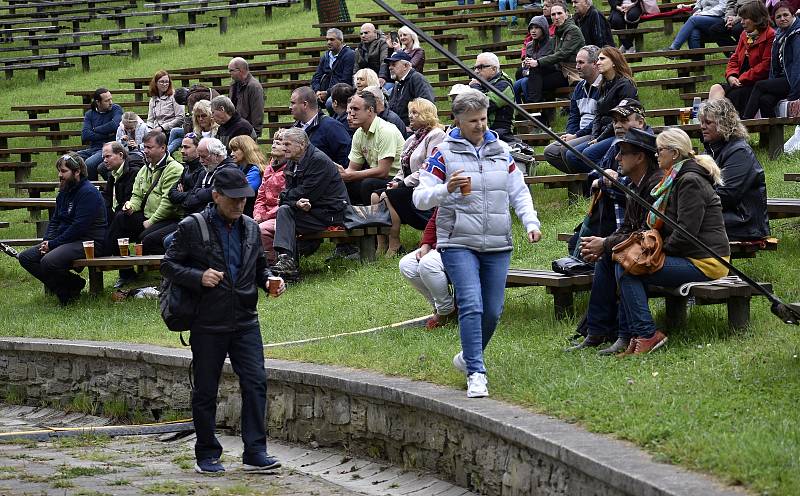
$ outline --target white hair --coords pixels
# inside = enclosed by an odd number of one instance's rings
[[[489,52],[483,52],[476,57],[476,59],[482,59],[480,58],[486,59],[487,63],[491,66],[500,69],[501,65],[499,59],[495,53]]]
[[[224,158],[228,156],[227,149],[223,143],[219,139],[210,137],[204,137],[199,142],[198,146],[205,145],[210,155],[212,155],[220,158]]]

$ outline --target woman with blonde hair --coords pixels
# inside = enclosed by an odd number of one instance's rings
[[[714,188],[722,183],[722,173],[713,158],[707,155],[695,155],[689,135],[679,128],[667,128],[656,137],[658,165],[664,172],[664,177],[650,193],[654,200],[653,207],[675,221],[725,260],[730,260],[730,250],[723,220],[721,201]],[[627,349],[618,356],[649,353],[663,346],[667,340],[666,334],[656,328],[649,309],[646,289],[647,285],[677,287],[689,282],[703,282],[727,276],[728,269],[709,253],[695,245],[684,235],[665,223],[653,213],[648,213],[646,220],[648,226],[659,231],[663,241],[663,251],[666,256],[663,267],[654,273],[636,276],[626,272],[619,264],[615,266],[621,302],[632,337]]]
[[[249,184],[254,191],[258,191],[260,187],[262,179],[262,174],[267,165],[267,161],[259,148],[258,144],[249,136],[241,135],[231,139],[228,145],[231,151],[231,158],[234,160],[245,175]],[[252,217],[254,209],[255,197],[251,197],[247,199],[244,211],[245,215]]]
[[[717,185],[715,189],[721,200],[726,231],[729,239],[737,241],[760,240],[770,235],[767,210],[767,193],[764,169],[747,141],[749,136],[747,130],[740,120],[734,105],[728,99],[708,100],[700,109],[698,116],[700,123],[703,143],[707,153],[713,156],[721,171],[724,184]]]
[[[405,141],[400,158],[400,169],[383,191],[378,190],[371,195],[372,205],[383,201],[387,206],[393,222],[387,240],[385,236],[378,236],[378,253],[385,253],[388,258],[403,252],[399,237],[401,224],[407,224],[420,231],[424,229],[432,214],[432,210],[420,210],[415,207],[412,198],[413,190],[419,183],[420,169],[438,144],[442,142],[445,136],[443,126],[439,123],[437,107],[431,102],[422,98],[417,98],[408,103],[410,126],[414,133]]]
[[[371,86],[381,87],[377,73],[373,70],[368,68],[364,68],[357,71],[354,75],[354,86],[357,92],[361,91],[365,88]]]
[[[214,120],[212,116],[211,105],[209,100],[199,100],[194,105],[192,109],[192,114],[193,130],[195,134],[204,138],[207,137],[216,137],[219,126]]]

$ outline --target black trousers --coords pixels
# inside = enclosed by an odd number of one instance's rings
[[[82,278],[70,270],[73,261],[84,257],[84,250],[82,241],[76,241],[58,246],[44,255],[39,252],[39,245],[31,247],[21,252],[17,258],[22,267],[39,280],[53,293],[57,295],[66,295],[84,285]],[[96,240],[96,249],[101,245]]]
[[[727,28],[724,23],[716,25],[708,30],[707,36],[703,35],[703,41],[716,43],[719,46],[735,46],[738,42],[740,36],[743,29],[740,21],[729,28]]]
[[[548,65],[545,66],[541,65],[534,68],[530,69],[527,84],[528,84],[527,91],[528,101],[525,103],[534,103],[543,101],[543,97],[544,91],[551,91],[560,88],[569,86],[568,80],[564,77],[559,67]]]
[[[215,435],[217,398],[219,381],[226,356],[230,358],[232,367],[239,379],[242,400],[241,407],[241,428],[245,458],[261,453],[266,453],[266,430],[265,423],[267,382],[264,364],[263,345],[259,325],[251,328],[218,334],[191,333],[190,342],[193,362],[192,366],[194,385],[192,393],[192,405],[193,421],[196,432],[195,452],[197,460],[210,458],[219,459],[223,450]]]
[[[150,255],[164,254],[163,238],[177,229],[177,221],[173,219],[159,221],[144,230],[143,223],[145,219],[143,212],[139,211],[128,215],[122,212],[117,213],[110,224],[107,234],[106,243],[106,251],[108,255],[118,255],[117,248],[117,239],[125,237],[141,242],[143,246],[143,254]]]
[[[612,29],[634,29],[638,27],[640,17],[642,13],[641,8],[638,3],[628,11],[627,15],[615,9],[610,12],[609,21]],[[633,47],[633,40],[631,36],[624,36],[620,35],[619,38],[621,47],[627,49]],[[627,22],[626,19],[635,19],[638,21],[631,23]]]
[[[273,242],[273,248],[280,253],[287,253],[297,260],[298,256],[296,234],[308,234],[322,231],[329,227],[330,223],[319,219],[310,213],[288,205],[281,205],[278,210],[276,216],[275,232]]]
[[[762,118],[776,117],[775,107],[779,101],[786,98],[790,91],[790,86],[786,77],[757,81],[753,87],[748,100],[745,106],[743,114],[741,115],[742,119],[751,119],[755,117],[756,113],[760,110]]]
[[[732,87],[729,83],[724,83],[720,86],[724,87],[725,95],[731,102],[740,116],[742,116],[749,99],[754,86],[746,86]]]
[[[371,205],[371,194],[375,191],[385,189],[389,179],[387,178],[366,178],[358,181],[346,182],[345,184],[351,204],[356,205]]]

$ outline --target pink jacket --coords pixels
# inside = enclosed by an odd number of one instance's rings
[[[285,163],[276,170],[273,168],[274,160],[265,168],[263,175],[261,185],[257,193],[254,208],[254,219],[260,222],[276,218],[279,203],[279,196],[285,187],[285,181],[284,172],[286,165]]]

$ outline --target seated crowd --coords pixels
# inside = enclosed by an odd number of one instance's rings
[[[259,226],[261,244],[273,273],[293,282],[300,278],[299,257],[313,252],[320,244],[302,236],[342,228],[348,205],[385,205],[392,220],[388,235],[378,237],[378,252],[389,257],[401,255],[400,272],[431,304],[435,313],[426,325],[432,329],[458,319],[463,349],[452,362],[468,375],[468,396],[488,395],[482,354],[499,319],[511,247],[509,206],[513,207],[532,243],[540,239],[539,221],[521,171],[509,150],[514,137],[514,108],[482,83],[483,79],[516,102],[540,102],[565,88],[571,92],[566,129],[561,136],[579,155],[556,141],[545,148],[545,160],[564,173],[590,173],[584,192],[592,197],[592,212],[611,212],[604,223],[583,222],[573,238],[574,254],[595,268],[587,316],[588,336],[570,350],[606,346],[601,355],[646,353],[662,346],[668,337],[653,324],[645,291],[646,284],[672,286],[721,278],[728,269],[635,202],[583,161],[588,158],[729,260],[729,241],[758,241],[768,236],[765,172],[747,141],[748,133],[739,118],[774,117],[777,102],[800,97],[800,24],[789,1],[771,5],[775,31],[766,6],[755,0],[736,5],[736,21],[742,29],[723,84],[713,86],[698,115],[705,153],[695,153],[690,137],[677,126],[654,135],[625,53],[634,50],[629,38],[621,38],[622,50],[613,46],[610,27],[635,27],[642,10],[638,2],[613,3],[610,24],[589,0],[576,0],[573,19],[562,0],[547,0],[543,15],[531,18],[515,80],[506,75],[495,53],[478,54],[469,86],[455,85],[451,91],[453,122],[447,129],[440,123],[433,90],[424,73],[425,54],[412,30],[401,27],[397,41],[365,23],[356,50],[345,45],[340,29],[326,31],[327,46],[310,84],[293,89],[288,105],[294,124],[275,133],[267,160],[257,142],[263,128],[264,92],[243,58],[233,58],[228,67],[233,80],[227,97],[198,84],[183,92],[174,91],[169,74],[161,70],[152,77],[147,120],[114,104],[107,88],[97,88],[81,134],[90,147],[58,158],[59,192],[55,212],[42,243],[19,254],[20,263],[67,304],[76,299],[85,283],[68,269],[83,253],[82,242],[94,240],[97,255],[115,255],[118,237],[142,243],[144,254],[165,254],[181,219],[204,210],[214,197],[216,175],[227,169],[241,171],[255,195],[242,208]],[[667,259],[662,269],[645,277],[627,274],[611,258],[611,248],[634,231],[649,228],[660,230]],[[722,0],[698,0],[694,13],[669,48],[678,49],[686,40],[693,49],[710,40],[709,29],[727,25]],[[423,232],[420,247],[408,254],[400,242],[401,224]],[[358,258],[358,247],[339,242],[333,257]],[[117,286],[130,283],[137,275],[129,268],[121,271]],[[108,179],[101,195],[89,182],[99,176]],[[182,165],[172,156],[179,148]]]

